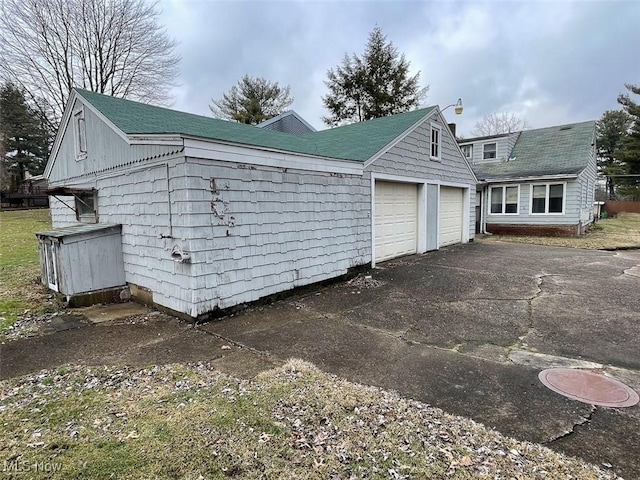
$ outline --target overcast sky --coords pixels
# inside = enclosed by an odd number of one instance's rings
[[[324,83],[327,70],[339,65],[345,53],[362,53],[371,30],[377,25],[394,45],[411,63],[412,73],[420,72],[421,84],[430,86],[425,105],[438,104],[443,108],[461,97],[465,107],[463,115],[455,116],[451,107],[445,116],[458,124],[458,132],[468,137],[476,122],[485,115],[495,112],[511,112],[524,119],[533,128],[599,118],[606,109],[618,109],[616,98],[626,83],[640,84],[640,1],[489,1],[479,2],[429,1],[264,1],[160,0],[159,7],[163,12],[160,19],[177,42],[182,59],[173,108],[209,116],[210,98],[219,98],[244,75],[260,76],[290,87],[295,100],[292,108],[318,129],[326,129],[320,117],[326,115],[321,98],[328,92]]]

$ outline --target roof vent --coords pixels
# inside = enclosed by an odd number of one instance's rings
[[[564,130],[568,130],[572,128],[570,125],[566,125],[559,128],[560,131]]]

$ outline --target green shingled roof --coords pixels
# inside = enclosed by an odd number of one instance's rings
[[[508,161],[503,162],[474,164],[472,168],[480,180],[490,179],[503,180],[514,178],[532,177],[549,175],[578,174],[587,166],[592,154],[592,145],[595,140],[595,121],[583,122],[525,131],[521,132]]]
[[[361,161],[365,161],[375,154],[421,119],[431,113],[437,107],[430,107],[369,121],[301,135],[294,135],[218,119],[186,113],[100,94],[76,88],[76,93],[90,103],[117,127],[127,134],[182,134],[206,139],[217,140],[325,157]]]

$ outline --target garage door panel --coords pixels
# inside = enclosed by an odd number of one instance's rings
[[[386,182],[376,182],[375,191],[375,261],[381,261],[404,255],[417,253],[417,186],[413,184]]]
[[[463,198],[463,189],[459,188],[445,187],[441,187],[440,191],[439,214],[439,246],[446,246],[462,242],[463,218],[464,207]]]

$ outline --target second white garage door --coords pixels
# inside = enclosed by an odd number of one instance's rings
[[[463,218],[463,189],[448,187],[441,187],[440,191],[439,214],[439,246],[446,246],[462,242]]]
[[[417,185],[405,183],[385,182],[375,182],[375,261],[381,261],[405,255],[417,253]]]

